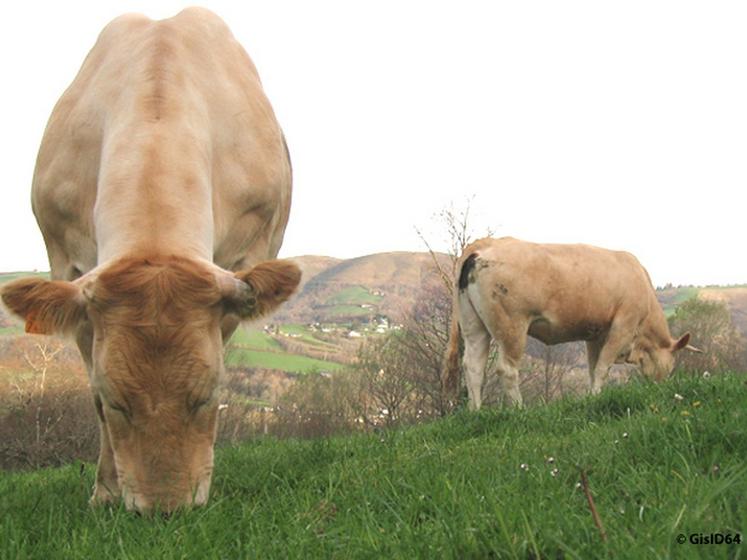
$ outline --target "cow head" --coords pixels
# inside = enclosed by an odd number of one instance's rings
[[[298,267],[287,261],[269,261],[235,274],[191,260],[174,257],[125,259],[95,270],[75,282],[51,281],[25,277],[2,288],[2,299],[10,310],[25,319],[27,332],[50,334],[75,334],[88,368],[97,410],[113,452],[118,488],[109,490],[114,496],[120,492],[128,508],[146,512],[156,506],[165,512],[189,504],[201,505],[207,500],[211,479],[218,410],[217,389],[223,369],[222,334],[221,325],[233,318],[252,319],[272,310],[292,294],[301,279]]]
[[[648,337],[637,341],[627,360],[627,362],[638,366],[642,373],[647,377],[656,381],[661,381],[670,375],[674,368],[675,362],[675,352],[684,349],[697,352],[702,352],[689,344],[690,333],[686,333],[678,339],[670,338],[669,342],[657,343]]]

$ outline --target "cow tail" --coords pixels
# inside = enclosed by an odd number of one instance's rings
[[[457,395],[460,376],[460,347],[461,331],[459,321],[460,312],[459,305],[459,295],[467,287],[469,280],[469,274],[473,268],[475,259],[477,255],[473,253],[466,257],[459,266],[458,284],[454,286],[451,320],[447,348],[445,354],[441,378],[442,392],[447,399],[455,399]]]

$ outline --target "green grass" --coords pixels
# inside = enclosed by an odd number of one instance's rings
[[[208,507],[174,515],[170,519],[137,517],[120,509],[90,509],[86,502],[93,479],[93,465],[86,464],[19,474],[0,474],[0,558],[428,558],[747,558],[747,545],[676,544],[677,535],[716,532],[747,535],[747,392],[744,375],[710,379],[678,378],[657,386],[636,382],[623,387],[611,387],[598,397],[566,400],[522,410],[495,409],[457,415],[423,426],[371,435],[305,441],[265,439],[218,451],[212,496]],[[584,467],[609,541],[602,543],[582,490],[577,489],[578,465]]]
[[[342,368],[342,364],[311,358],[304,356],[279,352],[265,352],[233,347],[229,349],[226,355],[226,365],[231,366],[257,367],[297,373],[310,373],[316,371],[334,371]]]
[[[23,326],[19,325],[9,325],[11,326],[0,327],[0,336],[12,336],[24,334],[24,330]]]
[[[367,288],[360,286],[351,286],[342,289],[334,295],[327,299],[327,305],[350,304],[356,305],[365,304],[375,304],[381,301],[382,297],[372,294]]]

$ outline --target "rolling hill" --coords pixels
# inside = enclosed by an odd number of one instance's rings
[[[430,283],[439,281],[431,255],[427,253],[390,252],[343,260],[331,259],[327,257],[305,256],[292,259],[297,262],[304,272],[304,279],[297,295],[275,314],[271,320],[279,323],[290,322],[304,323],[321,322],[339,323],[348,320],[364,320],[381,314],[395,321],[402,321],[424,287]],[[440,254],[436,256],[445,268],[449,269],[450,261],[448,255]]]

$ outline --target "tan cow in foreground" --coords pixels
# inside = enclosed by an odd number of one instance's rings
[[[685,334],[677,340],[672,338],[647,272],[632,254],[584,245],[538,244],[510,238],[486,238],[469,245],[460,258],[450,334],[442,380],[445,391],[452,396],[456,393],[459,379],[459,330],[465,342],[464,367],[471,408],[480,409],[481,390],[491,337],[498,343],[497,370],[502,379],[504,390],[512,404],[521,404],[517,369],[529,335],[549,345],[580,340],[586,341],[592,393],[600,392],[612,363],[636,364],[645,375],[659,380],[670,374],[674,366],[674,352],[683,348],[698,351],[688,344],[690,335]]]
[[[300,280],[300,270],[288,261],[260,262],[277,256],[287,222],[291,198],[291,168],[284,139],[251,60],[219,18],[206,10],[192,8],[160,22],[138,15],[124,15],[107,25],[50,117],[40,148],[32,186],[33,209],[46,242],[53,281],[25,277],[2,288],[2,301],[16,314],[25,319],[27,332],[68,334],[75,337],[88,370],[100,426],[100,454],[92,502],[107,502],[122,496],[128,509],[169,511],[180,506],[207,502],[211,478],[218,409],[217,388],[223,369],[223,346],[240,322],[268,312],[291,296]]]

